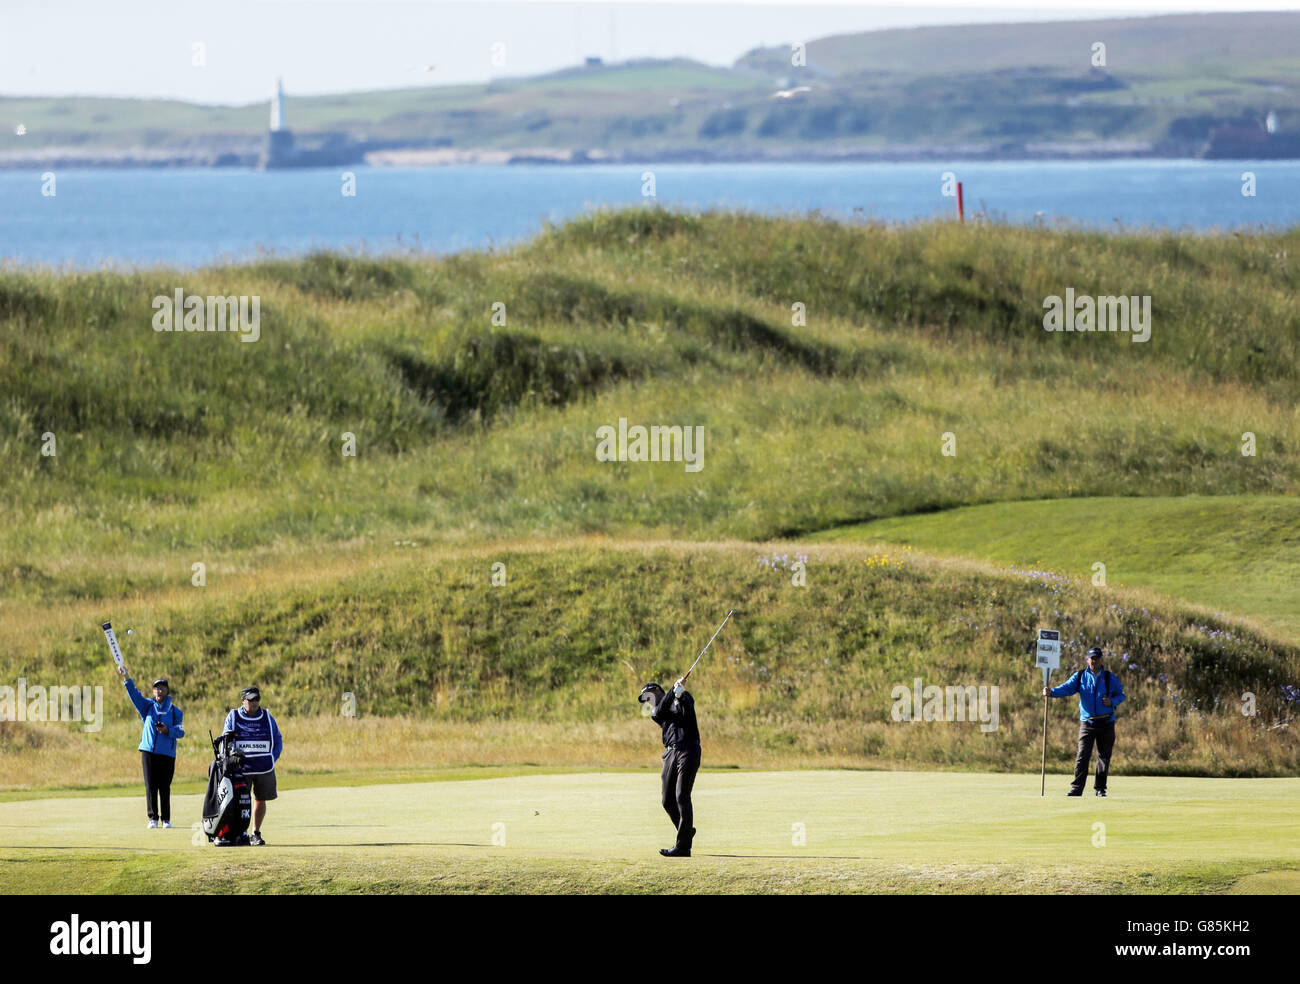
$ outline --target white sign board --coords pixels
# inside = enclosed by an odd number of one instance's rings
[[[1060,664],[1060,633],[1056,630],[1039,629],[1036,650],[1036,665],[1043,670],[1045,682],[1051,670],[1058,669]]]
[[[102,623],[102,628],[104,632],[113,658],[116,665],[120,667],[123,666],[123,657],[110,622]]]

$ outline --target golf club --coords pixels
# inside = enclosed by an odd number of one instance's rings
[[[686,673],[682,678],[683,683],[687,680],[699,661],[735,611],[733,608],[727,614],[722,623],[711,637]]]

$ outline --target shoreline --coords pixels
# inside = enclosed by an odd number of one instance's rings
[[[276,171],[365,166],[396,169],[461,166],[490,167],[528,166],[581,167],[596,165],[649,165],[682,164],[700,165],[773,164],[777,165],[971,163],[1150,161],[1241,161],[1296,162],[1300,157],[1219,156],[1211,157],[1189,153],[1186,148],[1157,148],[1146,144],[1117,142],[1105,146],[1060,144],[1027,145],[1017,149],[962,145],[935,147],[905,147],[820,153],[707,152],[687,148],[613,154],[605,152],[546,148],[400,148],[373,150],[300,166],[271,167]],[[91,151],[75,148],[50,148],[45,151],[0,152],[0,171],[71,169],[114,170],[177,169],[235,170],[258,169],[258,155],[250,152],[162,151],[140,149]]]

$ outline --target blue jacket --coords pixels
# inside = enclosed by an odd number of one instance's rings
[[[261,708],[256,716],[246,715],[241,707],[230,710],[223,725],[223,733],[232,731],[236,733],[235,748],[245,754],[244,773],[250,775],[272,772],[283,748],[282,736],[274,719],[268,711]]]
[[[180,708],[174,705],[169,694],[160,704],[142,694],[128,677],[124,682],[127,693],[144,721],[139,750],[172,757],[177,756],[176,741],[186,735],[182,725],[183,713]],[[155,723],[167,724],[169,731],[166,735],[157,732]]]
[[[1051,689],[1051,697],[1065,697],[1079,693],[1080,720],[1085,721],[1095,718],[1104,718],[1115,713],[1115,708],[1127,698],[1116,674],[1104,669],[1100,675],[1085,668],[1075,672],[1065,683]],[[1104,705],[1100,699],[1107,696],[1113,701],[1110,706]]]

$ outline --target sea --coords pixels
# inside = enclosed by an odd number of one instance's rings
[[[358,167],[265,171],[234,169],[91,169],[0,171],[0,261],[3,265],[99,268],[195,267],[328,250],[356,255],[435,254],[505,248],[595,209],[658,206],[686,211],[735,210],[776,215],[816,213],[842,222],[896,222],[957,218],[954,182],[961,181],[966,220],[1120,231],[1157,230],[1212,235],[1300,224],[1300,161],[1139,160],[943,163],[486,165],[415,168]]]

